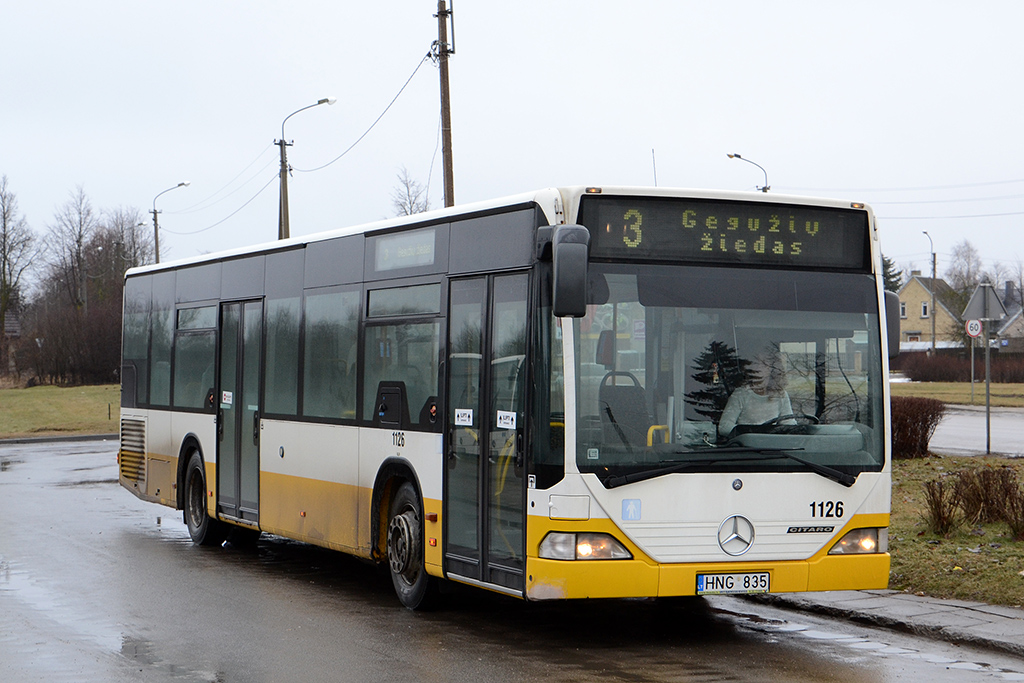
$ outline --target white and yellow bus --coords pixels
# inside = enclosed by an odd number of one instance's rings
[[[885,588],[889,570],[890,438],[887,367],[898,326],[887,325],[876,224],[869,208],[856,203],[765,194],[618,187],[554,189],[132,270],[125,280],[120,461],[120,484],[142,499],[181,509],[195,544],[251,540],[263,531],[388,563],[401,602],[412,609],[428,604],[442,578],[531,600]]]

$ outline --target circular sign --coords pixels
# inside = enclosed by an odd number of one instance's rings
[[[966,321],[965,328],[967,333],[970,337],[975,338],[981,334],[982,330],[982,325],[980,320],[972,320],[974,319]]]

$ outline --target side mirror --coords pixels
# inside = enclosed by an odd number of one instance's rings
[[[900,343],[900,302],[898,294],[890,291],[886,291],[884,299],[885,303],[886,323],[888,343],[888,354],[890,359],[897,357],[899,355]]]
[[[582,317],[586,314],[589,244],[590,240],[589,231],[582,225],[560,225],[555,228],[552,237],[553,281],[553,314],[557,317]]]

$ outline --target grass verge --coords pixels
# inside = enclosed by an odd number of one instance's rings
[[[120,395],[118,385],[70,387],[39,386],[25,389],[0,389],[0,438],[63,435],[78,435],[116,433],[119,425]]]
[[[971,382],[897,382],[890,385],[892,396],[899,396],[934,398],[949,404],[972,405]],[[1024,407],[1024,384],[1005,384],[991,383],[990,394],[991,405],[995,407]],[[983,381],[974,385],[973,405],[985,406],[985,385]]]
[[[925,521],[926,510],[924,484],[957,471],[987,466],[1015,468],[1024,481],[1024,461],[983,456],[964,457],[931,456],[926,458],[894,461],[893,468],[892,507],[889,533],[891,558],[890,588],[928,596],[1016,606],[1024,605],[1024,542],[1014,542],[1005,523],[963,525],[942,537],[930,532]]]

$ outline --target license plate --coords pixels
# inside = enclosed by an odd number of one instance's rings
[[[770,593],[770,575],[767,571],[757,573],[709,574],[697,574],[696,595],[733,594]]]

